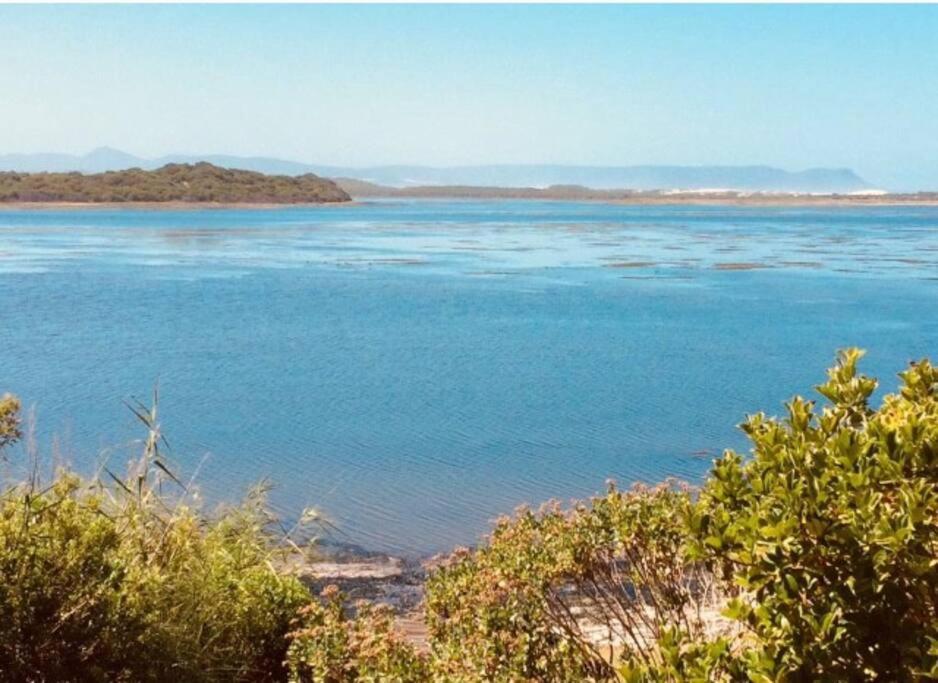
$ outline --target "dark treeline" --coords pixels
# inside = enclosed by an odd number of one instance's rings
[[[95,174],[67,173],[0,173],[0,202],[74,202],[83,203],[136,202],[274,203],[316,203],[349,201],[348,194],[331,181],[312,174],[296,176],[267,175],[255,172],[223,168],[203,162],[195,164],[169,164],[153,171],[132,169]]]

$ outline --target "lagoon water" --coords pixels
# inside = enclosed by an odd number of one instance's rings
[[[720,449],[747,447],[736,426],[748,411],[780,412],[783,400],[820,382],[836,348],[859,344],[870,351],[864,366],[892,390],[896,372],[913,357],[938,356],[938,207],[778,208],[660,206],[632,207],[586,203],[524,202],[373,201],[349,206],[263,210],[152,211],[116,209],[0,210],[0,391],[15,392],[36,409],[36,440],[42,450],[89,472],[106,456],[118,469],[140,431],[122,400],[135,396],[145,401],[158,379],[162,422],[178,469],[192,476],[208,503],[238,496],[254,481],[273,481],[272,503],[288,520],[312,504],[336,523],[333,539],[394,553],[423,554],[477,541],[493,517],[522,503],[591,495],[612,478],[623,484],[672,476],[698,481]]]

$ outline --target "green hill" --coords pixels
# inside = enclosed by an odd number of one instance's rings
[[[286,204],[340,202],[350,201],[349,195],[330,180],[311,174],[296,176],[270,175],[250,171],[226,169],[202,161],[195,164],[168,164],[152,171],[133,169],[95,174],[67,173],[0,173],[0,202],[66,202],[73,203],[144,202],[249,203],[265,203]]]

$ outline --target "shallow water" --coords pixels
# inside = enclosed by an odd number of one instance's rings
[[[192,475],[209,501],[233,497],[264,477],[277,484],[271,500],[287,519],[315,504],[339,526],[334,538],[396,553],[422,554],[476,541],[494,516],[520,503],[587,495],[602,490],[606,479],[655,481],[669,475],[697,481],[722,447],[746,448],[736,425],[750,411],[779,412],[785,399],[820,382],[836,348],[856,344],[870,350],[864,367],[892,389],[895,374],[911,357],[938,356],[938,208],[826,208],[628,207],[587,203],[390,201],[342,207],[187,211],[93,210],[0,210],[0,390],[18,393],[37,409],[37,442],[87,471],[101,461],[101,453],[140,435],[121,399],[146,396],[159,379],[163,422],[178,469]],[[118,447],[111,461],[129,457]]]

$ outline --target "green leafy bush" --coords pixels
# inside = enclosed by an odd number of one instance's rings
[[[393,614],[389,608],[361,602],[357,605],[357,614],[352,618],[347,615],[344,596],[333,586],[324,590],[321,603],[313,603],[302,610],[297,630],[290,634],[290,644],[287,659],[290,683],[342,683],[346,681],[401,683],[418,683],[430,680],[426,658],[420,655],[393,630]]]
[[[938,372],[927,360],[916,363],[900,375],[903,382],[899,394],[887,396],[877,411],[867,405],[877,381],[857,373],[860,350],[842,352],[826,383],[817,389],[831,403],[818,411],[813,403],[797,397],[787,404],[788,416],[780,421],[757,413],[742,426],[754,444],[749,461],[730,451],[716,464],[690,522],[698,557],[718,562],[746,596],[732,603],[728,610],[750,628],[756,644],[744,653],[751,675],[761,680],[909,680],[926,672],[938,677]]]
[[[658,640],[675,630],[696,638],[706,633],[705,610],[718,598],[712,576],[703,564],[687,561],[684,551],[687,539],[683,520],[692,501],[688,489],[667,485],[623,492],[612,487],[606,495],[566,512],[555,505],[536,513],[523,509],[515,518],[500,520],[489,543],[475,552],[459,552],[431,576],[427,586],[427,614],[436,673],[446,679],[514,681],[518,680],[569,681],[613,679],[622,662],[638,667],[662,662]]]
[[[0,453],[5,448],[18,440],[21,436],[19,410],[20,412],[20,403],[18,399],[11,395],[7,394],[0,397]]]
[[[899,681],[938,676],[938,370],[923,360],[901,374],[902,388],[874,411],[868,402],[878,383],[857,373],[858,350],[842,352],[826,383],[817,388],[830,404],[819,410],[802,398],[793,398],[783,421],[756,414],[742,426],[754,444],[751,459],[729,451],[716,463],[698,498],[670,487],[609,494],[565,513],[554,507],[537,514],[526,510],[497,526],[490,542],[474,552],[460,552],[432,576],[428,585],[427,609],[436,674],[444,679],[479,680],[776,681]]]
[[[253,496],[243,505],[210,519],[158,492],[168,472],[155,445],[159,440],[157,426],[151,423],[144,457],[135,474],[125,479],[114,477],[111,487],[61,471],[45,489],[35,482],[9,486],[0,496],[0,676],[3,680],[202,681],[231,680],[284,680],[287,635],[297,611],[311,599],[308,590],[295,578],[273,568],[276,554],[261,496]]]

